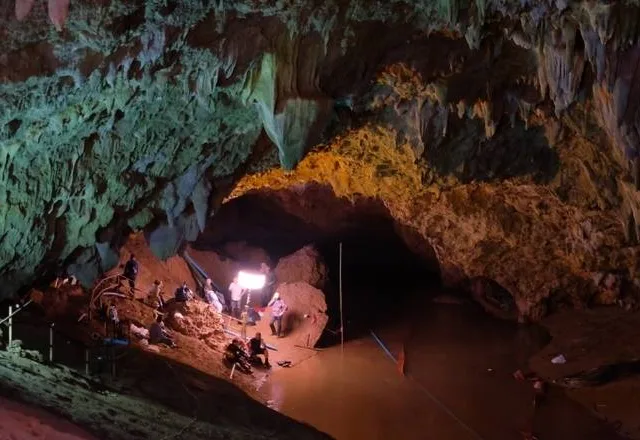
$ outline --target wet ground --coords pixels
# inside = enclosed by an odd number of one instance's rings
[[[512,373],[519,368],[526,368],[528,358],[545,344],[549,338],[537,327],[519,328],[513,324],[492,319],[474,307],[435,304],[415,309],[425,311],[408,319],[413,325],[401,327],[391,326],[375,330],[396,357],[402,339],[406,341],[406,378],[400,375],[397,368],[372,337],[363,337],[345,344],[343,353],[339,346],[328,349],[289,370],[275,371],[266,389],[272,400],[272,406],[285,414],[314,426],[338,439],[387,439],[391,438],[465,440],[469,439],[512,440],[524,438],[521,432],[533,430],[540,440],[572,439],[591,440],[623,439],[612,428],[599,420],[584,407],[566,397],[560,389],[551,389],[548,400],[534,414],[532,402],[533,391],[530,383],[514,381]]]

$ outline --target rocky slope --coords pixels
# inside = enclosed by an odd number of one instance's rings
[[[64,263],[83,280],[117,263],[117,250],[130,230],[143,230],[157,256],[168,257],[195,238],[240,177],[247,175],[233,195],[269,186],[304,194],[305,181],[331,186],[338,196],[379,198],[399,224],[417,234],[434,249],[444,273],[495,281],[512,295],[522,316],[538,318],[561,301],[579,308],[604,297],[609,301],[635,292],[639,207],[638,110],[640,89],[637,85],[639,6],[633,1],[602,3],[590,1],[534,2],[504,0],[444,1],[212,1],[72,0],[68,10],[65,1],[1,3],[0,15],[0,294],[7,297]],[[609,273],[614,284],[600,285]]]

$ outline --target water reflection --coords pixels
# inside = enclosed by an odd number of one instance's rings
[[[533,426],[540,439],[548,440],[572,438],[587,440],[604,440],[621,438],[580,406],[555,389],[549,403],[534,416],[532,405],[533,392],[529,383],[515,381],[511,373],[525,365],[529,356],[546,342],[546,335],[536,327],[520,328],[512,324],[491,319],[474,309],[445,305],[435,305],[406,321],[413,324],[402,327],[390,327],[377,332],[393,352],[397,351],[402,340],[406,340],[406,370],[410,378],[404,378],[371,337],[349,342],[342,353],[339,347],[333,347],[291,369],[276,371],[265,387],[278,410],[301,421],[308,423],[338,439],[478,439],[505,440],[522,439],[521,431],[528,431]],[[438,400],[433,400],[425,390]]]

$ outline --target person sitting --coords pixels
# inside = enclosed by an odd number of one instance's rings
[[[249,353],[251,362],[257,361],[261,364],[263,363],[259,356],[260,355],[264,355],[264,366],[270,369],[268,350],[263,340],[262,341],[261,333],[257,332],[253,338],[249,342]]]
[[[206,302],[213,306],[217,313],[222,313],[223,309],[223,306],[219,299],[218,295],[216,293],[213,289],[208,289],[205,285],[205,298]]]
[[[249,326],[255,326],[257,325],[257,321],[261,321],[261,317],[259,313],[253,308],[248,308],[246,312],[246,324]]]
[[[175,292],[175,301],[178,302],[186,302],[193,298],[193,294],[187,285],[186,280]]]
[[[176,346],[175,342],[170,338],[166,329],[164,326],[163,321],[162,315],[158,315],[155,322],[150,326],[149,331],[149,344],[164,344],[172,348]]]
[[[233,365],[234,364],[242,371],[247,373],[251,372],[251,367],[249,361],[249,357],[246,352],[242,341],[236,338],[226,347],[224,355],[224,359]]]

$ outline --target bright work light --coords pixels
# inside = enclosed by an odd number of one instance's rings
[[[252,272],[242,271],[238,271],[238,282],[242,288],[252,290],[258,290],[263,288],[266,282],[266,278],[265,274]]]

